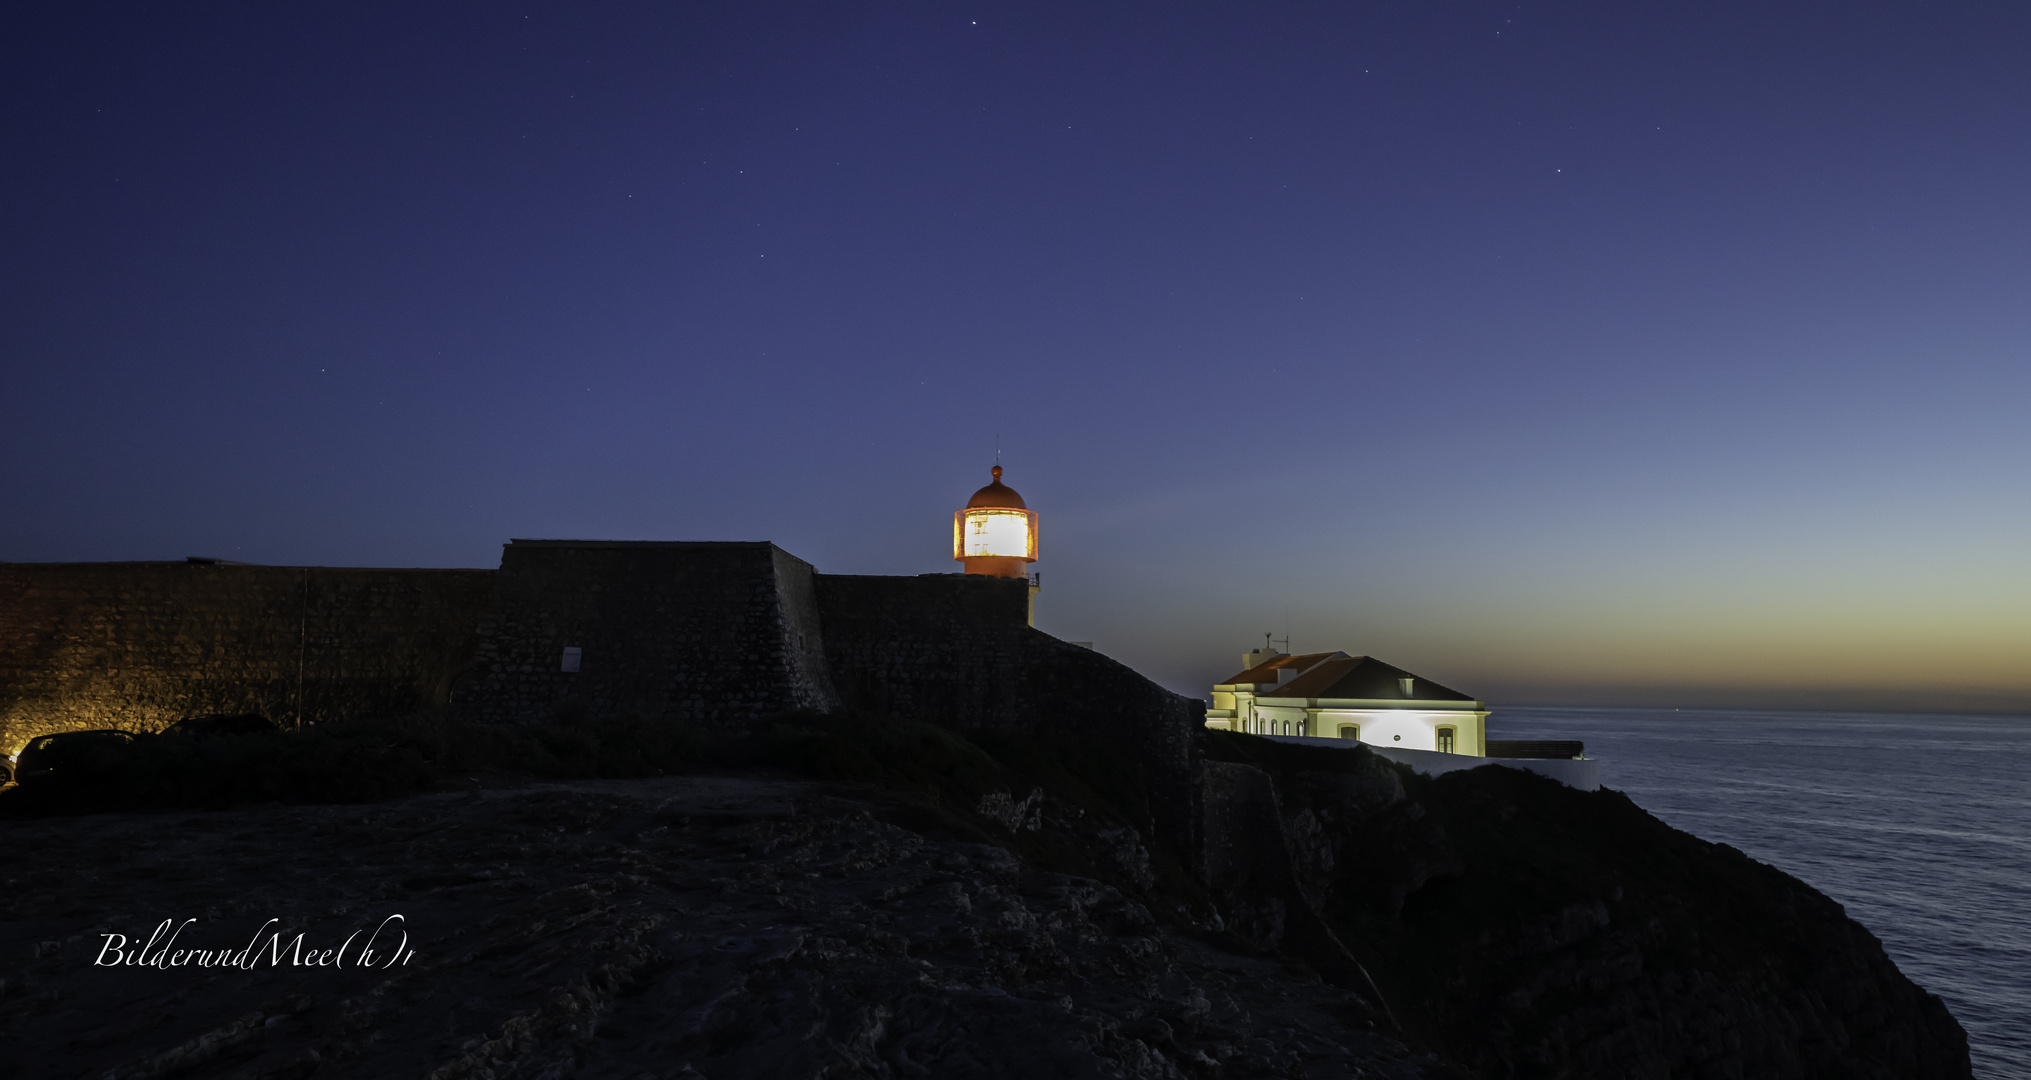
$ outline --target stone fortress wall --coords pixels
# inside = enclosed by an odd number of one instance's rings
[[[470,675],[457,696],[489,721],[537,721],[578,716],[633,715],[718,724],[789,712],[832,712],[840,705],[827,669],[811,566],[769,543],[679,543],[516,540],[506,546],[489,614],[483,627]],[[577,672],[564,670],[564,649],[579,649]]]
[[[1028,580],[945,573],[913,577],[824,575],[770,543],[630,543],[517,540],[506,547],[493,604],[468,681],[455,697],[495,722],[607,715],[661,716],[719,727],[792,712],[839,712],[913,718],[965,729],[1052,734],[1107,743],[1145,763],[1154,782],[1176,786],[1154,801],[1177,812],[1164,827],[1191,832],[1192,733],[1203,726],[1203,703],[1164,690],[1118,662],[1030,627]],[[566,647],[579,648],[577,673],[563,670]]]
[[[824,575],[770,543],[679,543],[516,540],[505,546],[500,570],[376,570],[170,563],[0,564],[0,750],[12,751],[40,733],[98,727],[156,730],[183,717],[213,712],[259,712],[288,726],[354,715],[399,715],[449,703],[495,723],[634,714],[722,726],[785,713],[851,711],[999,731],[1043,730],[1116,742],[1183,783],[1204,705],[1162,689],[1121,664],[1028,626],[1028,581],[950,574],[903,577]],[[564,671],[565,648],[578,648],[578,672]]]
[[[1199,826],[1192,811],[1197,770],[1195,733],[1204,729],[1205,702],[1173,693],[1107,656],[1038,631],[1029,625],[1030,588],[1026,579],[955,575],[904,577],[819,575],[816,580],[828,660],[836,687],[847,705],[869,713],[910,717],[1013,734],[1031,732],[1106,743],[1144,764],[1157,809],[1168,817],[1156,825],[1194,845]]]
[[[444,702],[476,646],[479,622],[493,591],[494,571],[283,567],[191,562],[126,562],[122,563],[0,564],[0,752],[13,752],[41,733],[108,727],[151,732],[193,714],[258,712],[288,726],[350,715],[403,713]]]

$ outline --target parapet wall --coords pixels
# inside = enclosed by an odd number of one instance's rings
[[[11,752],[41,733],[101,727],[153,731],[192,714],[258,712],[288,726],[360,714],[401,714],[443,703],[469,659],[492,591],[494,571],[251,566],[178,562],[0,564],[0,751]]]

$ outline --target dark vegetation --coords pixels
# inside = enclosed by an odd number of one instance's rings
[[[248,803],[331,803],[364,802],[425,792],[470,789],[477,774],[509,773],[542,778],[641,777],[698,765],[702,740],[692,729],[636,720],[536,727],[487,726],[435,713],[410,717],[333,723],[287,733],[190,735],[168,733],[66,746],[54,769],[0,793],[0,816],[29,816],[125,810],[222,807]]]
[[[1088,816],[1148,833],[1150,814],[1141,770],[1104,745],[963,733],[915,720],[787,715],[738,731],[709,733],[695,726],[629,718],[528,725],[479,724],[440,711],[406,717],[331,723],[294,732],[261,729],[236,716],[233,724],[183,722],[158,735],[92,732],[53,737],[61,748],[33,780],[0,793],[0,815],[19,816],[181,808],[216,808],[249,803],[357,803],[437,791],[467,790],[487,777],[542,779],[632,778],[698,771],[768,768],[872,789],[922,826],[971,840],[1003,842],[1040,831],[1042,817]],[[998,793],[1033,805],[1031,828],[996,829],[978,815],[982,798]]]
[[[1113,743],[956,730],[919,721],[878,717],[788,715],[729,732],[637,719],[580,720],[537,725],[478,724],[441,711],[407,717],[330,723],[295,732],[139,735],[129,739],[73,740],[59,767],[0,793],[0,818],[278,803],[355,803],[531,780],[630,778],[697,772],[775,770],[852,787],[876,799],[891,822],[934,837],[1000,844],[1042,867],[1104,878],[1139,892],[1156,885],[1173,899],[1163,907],[1202,906],[1203,892],[1192,879],[1183,853],[1142,841],[1154,833],[1145,772]],[[185,732],[252,727],[242,723],[182,725]],[[998,799],[1003,813],[982,815],[983,799]]]
[[[204,738],[229,735],[252,735],[277,733],[281,730],[279,726],[260,714],[213,714],[186,718],[169,726],[160,734]]]

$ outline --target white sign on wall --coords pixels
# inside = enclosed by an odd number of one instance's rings
[[[561,671],[569,673],[575,673],[579,671],[582,651],[580,647],[565,647],[562,652]]]

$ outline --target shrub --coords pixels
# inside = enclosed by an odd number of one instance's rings
[[[437,714],[346,722],[277,735],[148,736],[94,753],[89,768],[71,770],[0,793],[0,814],[13,816],[152,808],[213,807],[252,802],[321,803],[364,802],[409,794],[468,787],[475,772],[504,772],[547,778],[647,776],[695,765],[701,738],[687,726],[627,719],[573,725],[515,726],[481,725]]]

